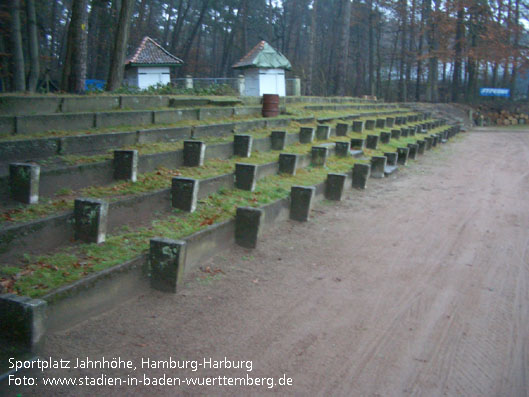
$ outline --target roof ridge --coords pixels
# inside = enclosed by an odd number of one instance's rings
[[[135,53],[134,54],[129,60],[127,63],[129,62],[133,62],[139,55],[144,48],[146,42],[149,37],[147,36],[145,36],[140,43],[140,44],[137,48]]]
[[[146,35],[142,40],[140,44],[137,48],[133,56],[127,60],[126,64],[135,63],[143,63],[147,64],[149,63],[153,64],[160,63],[171,63],[180,64],[184,63],[182,60],[169,52],[153,39]],[[147,43],[151,43],[157,50],[162,52],[166,56],[170,58],[170,60],[166,60],[166,62],[150,62],[143,60],[143,62],[140,58],[142,54],[147,48]],[[156,58],[152,53],[152,49],[145,54],[144,54],[143,58],[147,58],[151,57],[151,60]]]
[[[280,52],[273,47],[267,42],[265,40],[261,40],[245,55],[237,62],[231,67],[235,68],[256,67],[260,67],[258,64],[258,60],[262,51],[266,49],[264,48],[268,46],[271,51],[267,50],[266,52],[272,52],[276,54],[275,59],[277,67],[282,68],[289,70],[291,69],[291,65],[287,58]],[[262,67],[266,68],[275,67],[270,65],[265,67],[264,65]]]

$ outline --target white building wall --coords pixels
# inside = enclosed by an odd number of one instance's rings
[[[138,67],[138,87],[141,89],[145,89],[151,86],[153,86],[159,83],[163,85],[170,83],[170,71],[169,67]]]
[[[261,96],[264,94],[276,94],[280,96],[286,96],[285,77],[285,73],[283,69],[259,69],[259,84],[260,90],[259,95]]]
[[[260,96],[259,85],[259,73],[258,69],[247,69],[244,71],[245,81],[245,91],[244,96],[251,96],[255,97]]]
[[[283,69],[246,69],[244,73],[245,79],[245,96],[261,96],[264,94],[277,94],[281,96],[286,96],[285,77],[285,73]]]

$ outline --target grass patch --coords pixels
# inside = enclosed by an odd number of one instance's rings
[[[55,196],[61,197],[56,199],[41,198],[39,203],[31,206],[21,205],[0,213],[0,224],[7,222],[25,222],[41,218],[69,210],[73,210],[73,202],[76,197],[90,197],[116,201],[121,198],[154,191],[170,187],[172,177],[179,176],[198,179],[204,179],[234,172],[235,163],[240,162],[252,164],[263,164],[277,161],[279,155],[277,151],[259,152],[255,150],[250,158],[242,158],[234,157],[225,160],[219,159],[210,159],[201,167],[182,167],[176,170],[161,167],[155,171],[138,175],[137,182],[124,181],[105,186],[96,186],[84,188],[77,192],[64,190]],[[303,144],[297,143],[287,146],[283,152],[298,154],[310,154],[311,147],[318,144],[348,140],[352,137],[365,137],[368,133],[360,134],[350,132],[348,137],[332,137],[326,141],[316,141],[311,144]],[[375,151],[365,150],[366,156],[383,155],[384,151],[396,151],[396,147],[406,145],[405,138],[401,138],[398,142],[394,141],[389,145],[393,146]],[[163,143],[130,146],[134,148],[145,147],[151,150],[162,148]],[[297,132],[301,125],[297,123],[290,127],[286,128],[287,132]],[[270,134],[269,128],[255,131],[259,134]],[[378,129],[368,132],[372,134],[378,134],[383,130]],[[417,140],[412,138],[407,138],[411,144]],[[232,141],[233,136],[227,136],[226,141]],[[335,121],[327,124],[333,126],[340,121]],[[175,146],[178,145],[182,146],[182,142],[174,142]],[[216,143],[222,142],[219,139]]]
[[[32,260],[15,275],[2,273],[1,282],[7,289],[20,295],[38,297],[60,286],[70,283],[87,275],[127,261],[147,251],[150,239],[157,236],[162,236],[173,239],[181,239],[209,226],[233,218],[237,207],[242,206],[259,207],[288,196],[292,185],[310,186],[325,180],[327,173],[349,171],[356,161],[353,157],[346,158],[330,157],[327,167],[300,169],[296,176],[284,175],[275,175],[264,178],[258,183],[255,192],[224,189],[199,202],[195,213],[186,213],[174,209],[171,215],[153,221],[151,226],[116,235],[109,236],[104,244],[80,244],[76,246],[65,248],[56,254],[39,256]]]

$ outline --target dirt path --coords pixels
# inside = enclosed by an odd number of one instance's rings
[[[372,181],[366,192],[353,192],[340,204],[320,204],[309,223],[282,222],[263,236],[255,252],[236,248],[211,260],[210,267],[223,269],[216,277],[201,272],[190,278],[189,285],[177,295],[149,292],[118,309],[48,339],[45,357],[64,358],[87,357],[94,359],[120,357],[134,362],[138,370],[103,370],[106,376],[171,377],[197,376],[274,377],[285,375],[293,379],[293,387],[147,387],[113,388],[73,387],[30,390],[41,395],[147,395],[203,394],[244,395],[265,393],[332,396],[524,396],[529,391],[529,256],[527,252],[529,233],[529,133],[511,132],[499,133],[475,132],[428,155],[391,180]],[[161,360],[197,359],[202,363],[204,358],[253,361],[252,371],[201,369],[197,371],[162,369],[140,369],[142,357]],[[47,370],[47,376],[98,376],[102,370]]]

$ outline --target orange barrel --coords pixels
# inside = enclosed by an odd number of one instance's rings
[[[279,106],[280,102],[279,95],[275,94],[263,94],[263,102],[262,113],[263,117],[274,117],[279,115]]]

